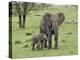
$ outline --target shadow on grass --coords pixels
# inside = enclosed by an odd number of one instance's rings
[[[28,40],[24,41],[26,42],[31,42],[33,40],[30,39]]]
[[[65,33],[69,35],[73,33],[71,32],[67,32],[69,33]]]
[[[14,44],[21,44],[22,42],[18,40],[14,42],[16,43]]]
[[[25,35],[32,35],[32,33],[26,32]]]
[[[25,48],[29,47],[27,43],[26,45],[23,46],[23,48]]]

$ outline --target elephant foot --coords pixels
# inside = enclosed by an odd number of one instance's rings
[[[52,49],[51,45],[50,47],[49,45],[48,49]]]
[[[52,46],[50,45],[49,44],[48,49],[52,49]]]
[[[44,45],[44,48],[47,48],[47,45]]]
[[[57,47],[54,48],[55,50],[59,48]]]
[[[54,49],[58,49],[58,44],[55,44],[54,47]]]
[[[43,48],[40,49],[43,50]]]
[[[47,49],[51,49],[53,48],[49,48]]]

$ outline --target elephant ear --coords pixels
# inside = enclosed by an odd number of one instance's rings
[[[58,24],[61,25],[61,24],[65,19],[65,17],[63,13],[61,12],[59,13],[58,14]]]

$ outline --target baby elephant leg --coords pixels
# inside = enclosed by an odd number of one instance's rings
[[[35,50],[35,44],[32,44],[32,50]]]
[[[39,40],[38,39],[37,49],[40,50],[40,44],[41,44]]]
[[[44,45],[42,40],[41,42],[41,50],[43,50]]]

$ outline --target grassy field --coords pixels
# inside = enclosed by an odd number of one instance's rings
[[[76,22],[75,21],[79,20],[77,19],[77,15],[78,11],[77,12],[77,7],[72,7],[74,6],[70,7],[58,6],[54,6],[54,8],[52,9],[45,10],[41,10],[33,11],[33,10],[29,13],[32,13],[26,17],[26,22],[25,26],[27,26],[23,29],[19,28],[19,22],[18,24],[19,19],[18,21],[18,16],[13,16],[12,19],[12,52],[13,58],[19,58],[34,57],[39,57],[44,56],[42,57],[47,56],[56,56],[71,55],[77,55],[78,53],[78,41],[77,36],[78,34],[77,29],[78,31],[78,26]],[[32,35],[26,35],[27,32],[33,33],[35,32],[39,32],[39,26],[41,17],[47,12],[53,13],[62,12],[64,13],[66,18],[64,22],[60,27],[59,32],[59,41],[58,39],[59,43],[59,49],[56,50],[52,49],[50,50],[46,49],[46,48],[40,51],[32,51],[31,48],[31,41]],[[54,36],[53,34],[52,41],[52,45],[54,49]],[[36,16],[36,14],[40,14],[40,16]],[[70,23],[67,23],[68,22]]]

